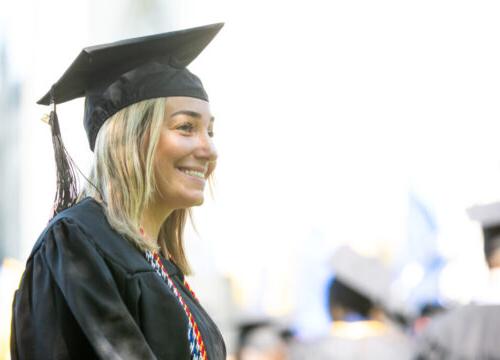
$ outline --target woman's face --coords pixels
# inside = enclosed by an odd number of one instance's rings
[[[213,124],[214,118],[210,113],[209,102],[189,97],[169,97],[166,102],[166,108],[165,117],[155,155],[155,174],[159,191],[158,200],[170,209],[186,208],[203,203],[205,185],[208,177],[214,169],[217,155],[213,140]]]

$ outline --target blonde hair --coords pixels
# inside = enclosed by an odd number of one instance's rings
[[[157,245],[149,242],[140,234],[141,218],[146,205],[152,200],[154,195],[158,190],[154,172],[154,157],[165,114],[166,98],[157,98],[142,101],[131,105],[121,110],[106,121],[101,128],[97,136],[94,152],[94,160],[87,183],[79,196],[79,200],[89,196],[104,204],[105,214],[111,226],[142,251],[149,250],[157,251],[161,249],[168,252],[182,272],[187,275],[192,272],[185,254],[183,242],[183,232],[190,209],[176,209],[167,218],[161,227]]]

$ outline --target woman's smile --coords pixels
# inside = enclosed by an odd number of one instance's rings
[[[195,180],[202,183],[204,185],[206,181],[206,176],[207,168],[193,168],[181,167],[177,167],[177,171],[178,170],[191,179]]]
[[[197,178],[205,179],[206,173],[208,169],[208,167],[178,167],[179,170],[189,175],[199,177]]]

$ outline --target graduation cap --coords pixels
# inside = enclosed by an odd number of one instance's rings
[[[222,27],[222,22],[204,26],[148,36],[124,40],[112,43],[84,48],[63,75],[37,103],[47,105],[53,104],[54,108],[49,117],[51,128],[57,168],[57,190],[54,209],[54,214],[74,204],[77,196],[77,188],[71,160],[62,142],[55,105],[81,97],[85,97],[84,125],[92,152],[98,132],[106,120],[125,107],[143,100],[161,97],[178,96],[192,97],[208,101],[208,97],[199,78],[186,68],[203,50],[210,42]]]
[[[351,299],[356,302],[356,306],[360,309],[365,309],[374,305],[380,308],[390,318],[400,324],[405,325],[409,322],[406,307],[393,294],[393,277],[389,269],[377,259],[365,257],[357,253],[349,247],[343,246],[336,250],[331,260],[332,265],[336,281],[340,281],[342,285],[337,287],[338,291],[342,292],[346,300]]]
[[[354,290],[362,294],[375,303],[384,303],[391,290],[392,276],[389,270],[380,262],[377,259],[365,257],[357,253],[349,247],[341,247],[334,254],[331,261],[334,270],[335,276]]]
[[[488,204],[475,206],[466,210],[470,218],[471,219],[477,221],[481,224],[483,232],[484,242],[484,253],[487,260],[488,260],[495,250],[500,249],[500,202],[495,202]]]

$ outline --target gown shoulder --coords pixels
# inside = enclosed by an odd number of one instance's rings
[[[152,270],[145,261],[141,253],[129,242],[124,240],[123,236],[116,232],[108,222],[102,206],[96,201],[90,197],[84,199],[74,206],[63,211],[54,217],[49,223],[38,239],[33,248],[30,258],[36,253],[43,243],[47,241],[47,236],[56,227],[67,224],[71,224],[68,229],[68,232],[60,235],[65,238],[71,238],[74,242],[84,241],[94,246],[99,253],[104,257],[109,259],[129,273],[148,272]]]
[[[142,332],[123,299],[113,274],[103,256],[103,251],[97,246],[95,236],[75,217],[69,212],[52,220],[39,238],[26,264],[26,269],[14,299],[13,316],[12,350],[15,359],[98,358],[134,358],[155,359],[154,355],[144,338]],[[128,295],[135,297],[140,296],[138,288],[137,293]]]

